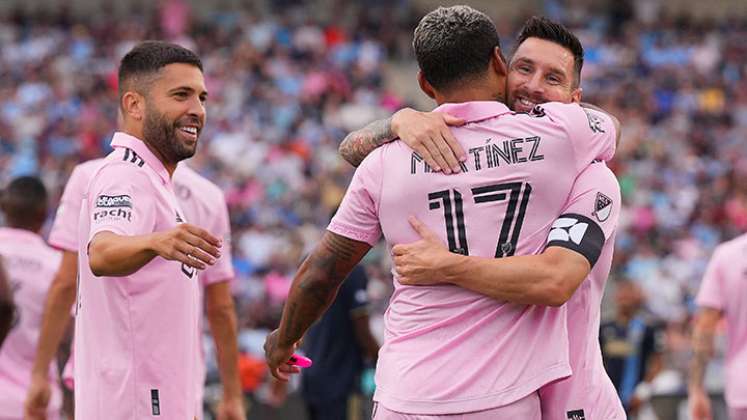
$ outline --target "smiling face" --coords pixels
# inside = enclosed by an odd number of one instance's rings
[[[534,37],[525,40],[516,50],[510,62],[507,82],[508,106],[513,110],[519,112],[529,112],[538,104],[555,101],[565,103],[580,102],[581,96],[581,90],[574,74],[574,56],[570,50],[554,42]]]
[[[182,160],[192,157],[196,151],[198,139],[204,125],[206,117],[205,104],[207,93],[202,72],[198,67],[189,64],[175,63],[163,67],[151,85],[145,97],[145,109],[143,125],[143,136],[146,141],[161,154],[166,162],[174,164]]]

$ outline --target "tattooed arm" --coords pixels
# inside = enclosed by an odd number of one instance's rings
[[[295,276],[283,313],[279,328],[268,336],[264,346],[267,361],[272,375],[281,380],[287,380],[287,373],[295,372],[286,367],[285,363],[293,353],[297,343],[309,328],[326,310],[333,301],[341,284],[356,265],[371,248],[369,244],[357,241],[326,231],[320,243],[303,263]]]
[[[692,341],[693,349],[693,357],[690,366],[689,388],[691,417],[695,419],[710,418],[710,402],[704,388],[704,381],[705,371],[709,360],[713,354],[713,343],[716,326],[721,317],[721,311],[711,308],[703,308],[698,315],[695,324]]]
[[[359,166],[365,157],[378,147],[397,138],[392,129],[392,121],[393,117],[381,120],[377,120],[360,129],[350,133],[345,138],[341,143],[338,150],[339,154],[348,162],[355,167]]]
[[[349,134],[342,142],[339,147],[339,153],[348,162],[355,167],[359,166],[366,156],[378,147],[399,137],[412,149],[425,159],[427,164],[437,171],[442,170],[446,173],[457,172],[461,170],[459,162],[466,160],[466,155],[458,142],[451,132],[448,126],[458,126],[464,124],[464,120],[439,112],[420,112],[407,107],[397,112],[391,117],[383,120],[377,120],[363,128]]]

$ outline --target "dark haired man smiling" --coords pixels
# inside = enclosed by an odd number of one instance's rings
[[[95,419],[125,420],[151,418],[182,420],[196,418],[195,394],[198,377],[196,370],[198,317],[200,313],[197,271],[215,263],[220,254],[221,240],[202,229],[189,224],[176,198],[171,177],[179,161],[189,158],[195,153],[200,132],[205,122],[205,103],[207,96],[200,59],[191,51],[169,43],[150,41],[135,46],[121,61],[119,72],[119,94],[123,128],[111,139],[114,150],[95,171],[83,200],[79,237],[79,276],[75,345],[75,417],[82,420]]]

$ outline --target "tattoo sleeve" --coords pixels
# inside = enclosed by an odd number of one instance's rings
[[[693,354],[690,366],[689,379],[689,386],[698,389],[703,387],[706,368],[709,360],[713,356],[714,338],[717,324],[721,316],[720,310],[712,308],[703,308],[698,314],[695,323],[692,339]]]
[[[366,156],[378,147],[386,143],[394,140],[396,136],[393,132],[391,127],[392,117],[386,119],[374,121],[365,127],[356,131],[350,133],[341,143],[338,150],[341,156],[348,162],[355,167],[359,166]]]
[[[714,337],[713,333],[696,329],[693,335],[693,356],[690,367],[690,386],[702,387],[704,382],[705,371],[709,360],[713,352],[713,343]]]
[[[334,299],[341,284],[371,247],[366,243],[353,240],[344,237],[327,231],[320,242],[301,266],[294,279],[280,324],[278,342],[281,346],[289,346],[301,339],[306,330],[323,314]]]

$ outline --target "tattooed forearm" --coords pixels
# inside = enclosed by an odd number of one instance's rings
[[[690,366],[690,375],[689,380],[690,386],[698,387],[702,387],[706,368],[713,351],[713,343],[714,337],[713,333],[703,331],[699,331],[697,327],[693,335],[693,357]]]
[[[359,166],[366,156],[378,147],[397,138],[391,129],[392,117],[375,121],[361,129],[350,133],[341,143],[338,150],[341,156],[348,162],[355,167]]]
[[[280,326],[279,343],[285,346],[291,345],[299,340],[310,326],[321,316],[334,299],[341,284],[355,266],[370,249],[370,245],[343,237],[326,231],[321,242],[303,263],[294,279],[284,311]]]

